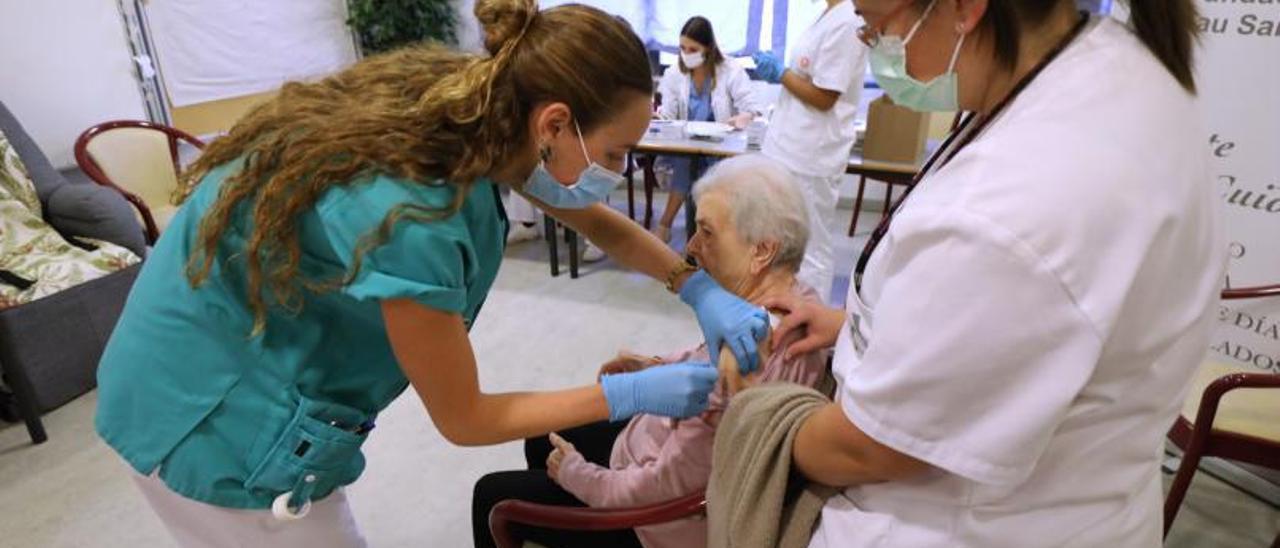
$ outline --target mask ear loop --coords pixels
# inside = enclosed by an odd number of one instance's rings
[[[912,27],[903,41],[903,46],[907,45],[931,13],[937,3],[937,0],[933,0],[926,9],[921,16]]]
[[[959,54],[967,36],[967,32],[963,34],[961,34],[952,56],[948,68],[947,73],[950,74],[954,73]]]
[[[581,147],[589,168],[592,163],[593,163],[589,155],[585,146],[585,141],[581,132],[580,127],[578,123],[575,118],[574,122],[575,126],[575,130],[579,138]]]

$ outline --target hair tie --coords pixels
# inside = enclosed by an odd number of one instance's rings
[[[538,13],[535,5],[535,9],[531,15],[525,18],[521,28],[513,37],[507,40],[492,56],[496,58],[505,53],[509,53],[515,48],[517,44],[523,40],[536,17],[538,17]]]

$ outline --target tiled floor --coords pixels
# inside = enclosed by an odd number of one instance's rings
[[[549,277],[545,248],[536,242],[513,246],[472,337],[479,361],[482,386],[489,391],[548,388],[591,382],[597,365],[622,347],[654,352],[695,344],[699,337],[695,323],[683,306],[653,281],[604,263],[584,266],[581,279]],[[0,429],[0,548],[171,546],[171,542],[133,487],[120,461],[97,439],[92,430],[93,393],[45,416],[51,441],[38,447],[30,446],[25,430],[17,424]],[[485,472],[516,466],[521,460],[518,444],[476,449],[450,447],[433,428],[415,395],[409,391],[385,412],[367,446],[368,468],[363,478],[349,490],[354,510],[372,547],[469,547],[469,499],[472,482]],[[1280,528],[1280,512],[1202,473],[1196,480],[1168,545],[1189,548],[1265,548]],[[845,273],[862,240],[843,239],[838,255],[847,259],[836,269]],[[865,214],[863,234],[878,217]],[[840,219],[846,224],[849,212],[843,209]]]

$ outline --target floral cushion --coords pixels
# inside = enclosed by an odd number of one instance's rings
[[[0,133],[0,269],[31,283],[31,285],[0,281],[0,309],[27,303],[90,280],[104,276],[140,262],[138,256],[124,248],[108,242],[84,239],[83,243],[97,249],[87,250],[70,243],[42,219],[40,204],[36,190],[20,160],[4,136]]]
[[[25,167],[17,153],[10,144],[5,136],[0,131],[0,193],[19,202],[38,217],[42,215],[41,206],[35,186],[31,180]]]

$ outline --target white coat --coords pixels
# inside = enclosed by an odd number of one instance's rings
[[[842,2],[825,11],[796,43],[787,67],[791,71],[809,80],[814,86],[840,94],[834,105],[825,111],[809,105],[784,89],[779,96],[763,146],[763,154],[784,163],[794,174],[826,178],[837,177],[844,173],[856,140],[856,121],[869,53],[868,49],[857,37],[857,29],[864,23],[851,2]]]
[[[751,81],[744,70],[728,59],[718,65],[715,70],[715,86],[712,91],[712,108],[716,122],[726,122],[732,117],[743,112],[763,114],[766,106],[756,97]],[[659,83],[659,92],[663,98],[659,113],[666,119],[688,120],[689,99],[692,82],[690,74],[681,72],[677,65],[671,65],[665,72]]]
[[[1207,351],[1225,266],[1227,246],[1197,103],[1127,28],[1109,18],[1095,21],[968,146],[923,181],[903,206],[867,267],[861,293],[851,291],[833,366],[838,383],[837,400],[852,423],[878,442],[931,465],[932,470],[915,479],[851,487],[828,501],[810,548],[907,547],[1160,546],[1162,532],[1160,459],[1166,432],[1180,409],[1191,378]]]

